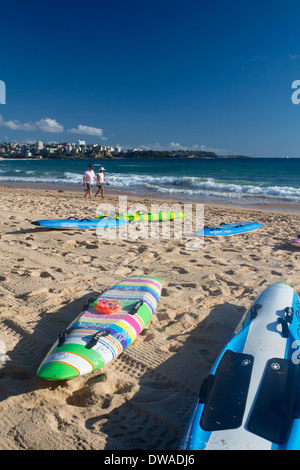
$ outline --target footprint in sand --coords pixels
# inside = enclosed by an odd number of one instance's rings
[[[177,272],[180,274],[187,274],[190,272],[184,268],[179,266],[175,266],[174,268],[173,266],[173,270],[179,271]]]

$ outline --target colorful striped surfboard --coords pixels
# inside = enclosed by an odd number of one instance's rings
[[[94,216],[97,218],[102,218],[104,217],[129,220],[129,222],[134,221],[156,221],[171,220],[179,218],[184,218],[185,216],[184,212],[170,211],[171,212],[165,211],[161,211],[159,212],[150,212],[146,213],[142,212],[130,213],[117,213],[113,216],[112,214],[98,215]]]
[[[299,248],[300,248],[300,236],[298,236],[298,238],[290,242],[291,245],[296,247]]]
[[[137,276],[122,281],[100,295],[97,300],[104,299],[108,301],[120,301],[121,309],[115,313],[107,314],[97,312],[94,307],[90,306],[77,317],[68,327],[60,333],[58,339],[41,364],[37,372],[38,377],[49,380],[64,380],[89,373],[100,368],[117,357],[136,339],[150,319],[155,310],[161,294],[162,286],[161,280],[155,277],[145,276]]]
[[[112,214],[99,215],[94,217],[78,219],[79,218],[59,219],[46,219],[33,221],[32,225],[43,227],[50,229],[86,229],[109,228],[118,227],[132,222],[145,221],[161,221],[172,220],[185,217],[184,212],[150,212],[148,213],[137,213],[133,214],[125,213],[112,215]]]

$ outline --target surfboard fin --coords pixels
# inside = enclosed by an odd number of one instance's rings
[[[257,315],[257,311],[261,308],[262,308],[262,305],[260,304],[257,304],[253,305],[250,311],[250,318],[251,320],[255,319]]]
[[[101,330],[103,331],[99,331],[93,335],[93,336],[90,340],[86,345],[85,347],[88,349],[90,349],[94,347],[97,343],[100,338],[103,337],[107,336],[111,333],[110,332],[109,330]]]
[[[97,300],[97,298],[91,297],[90,297],[86,299],[83,306],[83,309],[86,310],[90,307],[91,304]]]
[[[65,329],[61,331],[60,332],[58,338],[58,347],[62,346],[64,343],[66,339],[68,334],[72,331],[72,328],[68,328],[70,329]]]
[[[286,307],[285,310],[285,318],[288,323],[292,323],[293,319],[294,311],[293,307]]]
[[[282,329],[282,335],[284,338],[288,338],[289,334],[289,324],[292,323],[294,313],[294,309],[291,307],[286,307],[285,310],[285,316],[286,317],[282,318],[283,317],[277,318],[277,322],[281,325]]]
[[[144,302],[141,300],[137,302],[134,307],[130,310],[129,314],[132,315],[136,314],[139,309],[143,304]]]

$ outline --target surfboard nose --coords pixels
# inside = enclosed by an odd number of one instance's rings
[[[65,380],[70,379],[76,377],[80,375],[78,370],[74,367],[73,367],[68,364],[60,362],[49,362],[41,366],[37,372],[37,377],[48,380]]]

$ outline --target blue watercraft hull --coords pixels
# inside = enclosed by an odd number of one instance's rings
[[[114,219],[104,218],[100,219],[96,218],[85,218],[83,219],[72,218],[68,219],[60,219],[46,220],[48,219],[34,221],[32,224],[38,226],[47,228],[60,229],[88,229],[107,228],[118,227],[122,225],[128,224],[129,220],[121,219],[112,218]]]
[[[232,338],[223,350],[208,376],[203,383],[188,424],[180,444],[180,450],[226,449],[231,450],[268,450],[300,449],[300,411],[299,407],[300,361],[299,337],[300,333],[300,301],[293,289],[285,283],[276,283],[265,289],[250,308]]]
[[[219,226],[207,227],[195,233],[199,235],[210,236],[227,236],[244,233],[256,230],[262,226],[262,224],[255,222],[246,222],[242,223],[224,224],[217,225]]]

